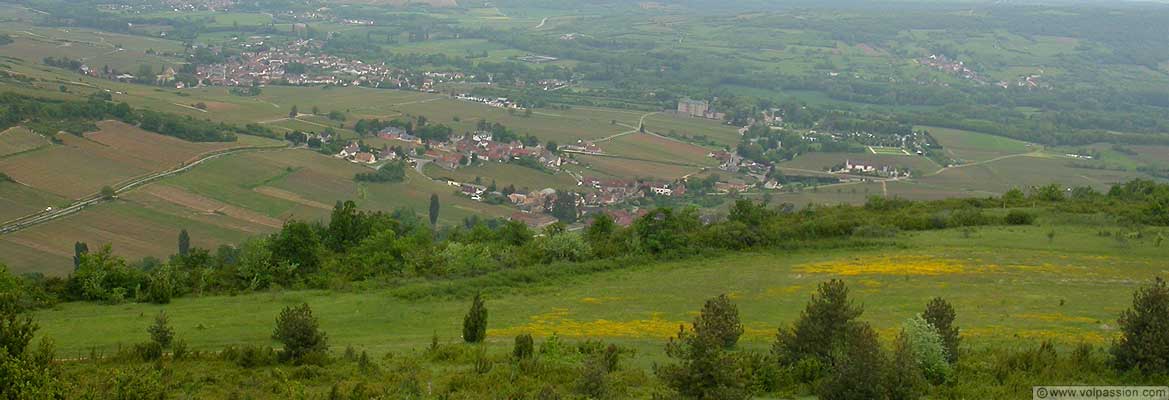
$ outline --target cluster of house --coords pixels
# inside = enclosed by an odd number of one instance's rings
[[[325,54],[322,50],[323,43],[312,39],[300,39],[277,46],[266,47],[266,37],[252,37],[244,48],[263,49],[255,52],[244,52],[224,63],[197,66],[196,76],[201,83],[219,86],[240,86],[263,85],[275,82],[285,82],[292,85],[336,85],[343,86],[369,85],[381,87],[406,87],[401,72],[382,63],[376,64]],[[288,67],[294,64],[305,65],[304,71],[287,71]]]
[[[858,163],[854,163],[850,160],[846,160],[842,167],[831,171],[833,173],[854,174],[889,178],[910,177],[912,172],[908,169],[903,169],[889,166]]]
[[[679,99],[676,113],[695,117],[719,120],[725,119],[725,113],[714,111],[711,107],[709,102],[704,100],[695,100],[687,98]]]
[[[741,171],[754,175],[765,174],[769,171],[771,165],[766,164],[744,158],[735,153],[726,151],[716,151],[708,154],[708,156],[719,161],[719,169],[725,171],[732,173],[737,173]]]
[[[491,106],[501,108],[522,110],[524,109],[519,103],[503,97],[497,98],[489,98],[479,97],[468,94],[457,94],[455,97],[460,100],[468,101],[485,104]]]
[[[1030,74],[1018,78],[1014,84],[1017,87],[1029,89],[1036,89],[1047,86],[1046,84],[1041,82],[1042,74]],[[1000,81],[997,85],[1005,89],[1010,87],[1012,83],[1005,81]]]
[[[486,131],[477,131],[445,142],[429,141],[430,148],[422,157],[443,168],[453,170],[474,160],[486,162],[504,162],[524,158],[530,158],[551,169],[558,169],[565,162],[562,157],[538,144],[527,146],[518,141],[504,142],[494,140],[493,133]],[[379,132],[379,137],[388,140],[395,140],[420,145],[424,143],[422,139],[409,133],[399,127],[387,127]]]
[[[399,159],[397,153],[388,147],[378,150],[367,148],[362,148],[357,142],[351,142],[338,153],[336,157],[348,160],[355,163],[364,164],[374,164],[380,161],[390,161]]]
[[[97,5],[98,9],[104,11],[113,11],[138,13],[164,11],[183,12],[206,11],[220,11],[228,9],[235,5],[236,0],[163,0],[158,2],[144,2],[137,4],[120,4],[113,2]]]
[[[944,55],[930,55],[917,61],[922,65],[929,67],[980,83],[985,83],[985,81],[978,73],[966,66],[963,61],[952,60]]]

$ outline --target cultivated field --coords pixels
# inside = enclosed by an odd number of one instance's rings
[[[22,127],[14,127],[0,133],[0,158],[50,145],[48,140],[42,136]]]
[[[915,129],[927,130],[943,147],[948,156],[963,163],[985,161],[1008,155],[1025,153],[1040,150],[1040,146],[1008,138],[970,131],[933,127],[926,127],[922,126]]]
[[[431,178],[443,180],[449,178],[461,182],[473,183],[478,179],[482,185],[489,185],[494,181],[499,189],[513,184],[518,190],[539,190],[545,188],[578,190],[576,178],[564,173],[558,173],[554,174],[518,165],[490,162],[480,166],[461,168],[454,170],[447,170],[428,163],[423,171]]]
[[[603,156],[579,155],[573,156],[585,166],[581,173],[585,175],[600,175],[630,179],[639,178],[659,180],[674,180],[702,170],[698,167],[630,159],[610,156]]]
[[[601,146],[607,153],[624,157],[669,163],[690,164],[701,166],[717,166],[718,161],[707,156],[712,150],[695,145],[650,134],[634,133],[604,142]]]

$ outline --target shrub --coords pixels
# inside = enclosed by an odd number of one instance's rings
[[[486,338],[487,316],[487,310],[480,294],[476,294],[473,300],[472,305],[468,313],[464,318],[463,331],[463,338],[466,343],[480,343]]]
[[[163,348],[159,343],[153,341],[149,342],[136,344],[134,347],[134,353],[144,361],[153,361],[161,359],[163,354]]]
[[[1126,370],[1136,369],[1146,373],[1169,373],[1169,288],[1164,280],[1159,276],[1151,286],[1140,288],[1133,294],[1133,307],[1121,313],[1118,323],[1122,334],[1119,340],[1115,342],[1111,350],[1118,368]]]
[[[920,368],[922,374],[933,383],[938,384],[945,382],[950,376],[951,368],[947,360],[946,350],[940,334],[936,328],[920,316],[914,316],[903,323],[901,336],[897,340],[906,341],[907,350],[912,356],[916,366]]]
[[[173,342],[172,351],[172,355],[175,360],[181,360],[186,358],[189,354],[189,348],[185,340],[178,339]]]
[[[1005,216],[1005,222],[1009,225],[1032,225],[1035,219],[1035,215],[1026,211],[1018,210],[1012,210]]]
[[[152,341],[157,344],[162,348],[167,348],[171,345],[174,335],[173,328],[169,327],[168,318],[164,311],[160,311],[158,315],[156,316],[154,324],[147,329]]]
[[[318,328],[318,320],[313,316],[310,306],[306,303],[299,306],[289,306],[284,308],[277,320],[277,325],[272,336],[276,340],[284,344],[282,355],[285,359],[300,363],[301,359],[313,353],[324,353],[327,349],[327,335]]]
[[[737,307],[726,295],[722,294],[714,298],[707,300],[702,310],[695,320],[694,325],[695,333],[701,335],[710,335],[727,349],[734,346],[743,332],[743,326],[740,320]]]
[[[532,336],[529,334],[516,335],[513,351],[513,357],[518,360],[521,360],[531,358],[534,352],[534,342]]]
[[[936,297],[929,302],[922,316],[929,324],[936,328],[941,338],[946,354],[946,360],[952,364],[957,363],[960,343],[960,335],[959,328],[953,325],[956,318],[956,313],[951,304],[941,297]]]
[[[581,374],[576,384],[576,391],[587,398],[594,399],[600,399],[605,398],[607,391],[607,371],[602,361],[595,359],[590,359],[583,365]]]

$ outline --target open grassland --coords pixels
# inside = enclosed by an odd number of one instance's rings
[[[578,155],[573,156],[586,166],[581,173],[587,176],[595,175],[592,171],[612,177],[622,177],[628,179],[638,178],[660,180],[674,180],[701,170],[701,168],[689,166],[608,156]]]
[[[0,158],[14,154],[32,150],[49,145],[50,143],[47,139],[42,136],[22,127],[16,127],[0,132]]]
[[[632,362],[642,367],[663,359],[661,346],[680,324],[690,322],[704,299],[724,292],[737,302],[746,328],[743,342],[748,348],[765,349],[773,341],[776,327],[795,319],[817,284],[832,278],[844,279],[865,311],[863,319],[871,321],[888,341],[902,321],[920,311],[932,296],[944,296],[955,305],[967,346],[1030,346],[1045,339],[1068,345],[1083,342],[1105,344],[1116,335],[1115,318],[1130,303],[1133,288],[1169,271],[1160,260],[1164,253],[1147,240],[1120,243],[1096,236],[1096,228],[1059,225],[1054,242],[1044,237],[1050,227],[988,228],[965,234],[957,230],[910,235],[896,240],[904,246],[857,250],[762,252],[646,265],[573,278],[555,285],[496,291],[487,297],[490,314],[488,345],[498,349],[510,348],[513,336],[522,333],[604,339],[638,348]],[[54,338],[62,356],[71,357],[93,348],[107,353],[122,345],[145,340],[144,330],[158,310],[165,309],[178,334],[198,349],[217,350],[228,344],[271,345],[271,326],[281,307],[307,301],[313,308],[336,351],[349,345],[379,353],[422,350],[436,333],[442,341],[456,341],[467,300],[438,298],[403,300],[392,295],[392,288],[352,292],[298,291],[261,293],[230,297],[181,298],[166,306],[135,304],[112,306],[78,303],[65,304],[36,314],[42,334]]]
[[[483,185],[489,185],[494,181],[499,189],[513,184],[517,189],[539,190],[545,188],[562,189],[577,189],[577,181],[570,175],[563,173],[554,174],[518,165],[494,162],[490,162],[479,166],[447,170],[428,163],[424,170],[427,176],[436,179],[445,180],[449,178],[459,182],[474,183],[477,179]]]
[[[962,192],[993,193],[1002,193],[1013,188],[1026,188],[1056,183],[1069,187],[1080,186],[1091,186],[1100,191],[1107,191],[1111,185],[1146,176],[1137,172],[1075,168],[1070,165],[1072,159],[1059,155],[1037,154],[1008,158],[988,163],[957,168],[949,168],[935,175],[921,177],[914,180],[936,187]]]
[[[969,131],[945,128],[921,126],[916,128],[928,131],[943,147],[948,156],[962,162],[975,162],[984,161],[1007,155],[1027,153],[1041,149],[1037,146],[1029,143],[1004,137]]]
[[[704,136],[720,145],[733,147],[739,143],[740,136],[736,127],[724,124],[720,121],[674,115],[665,113],[651,115],[645,118],[645,125],[647,130],[664,135],[672,133],[689,137]]]
[[[574,143],[578,140],[593,140],[628,131],[628,127],[612,124],[613,120],[636,120],[636,116],[617,111],[606,111],[598,109],[535,110],[530,117],[518,112],[513,114],[504,109],[466,101],[442,98],[438,100],[401,105],[394,108],[406,114],[426,116],[432,121],[454,127],[458,133],[473,131],[478,121],[483,120],[502,124],[522,135],[533,135],[545,141],[551,140],[561,144]],[[453,121],[453,117],[458,117],[460,122]]]
[[[619,156],[672,163],[694,164],[701,166],[717,166],[717,160],[707,156],[711,150],[699,146],[650,134],[638,133],[633,133],[604,142],[601,146],[607,153]]]

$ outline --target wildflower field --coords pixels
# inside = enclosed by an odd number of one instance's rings
[[[1101,237],[1101,232],[1080,225],[1053,227],[1000,227],[970,231],[951,230],[904,235],[869,248],[759,252],[645,265],[574,277],[563,283],[488,290],[488,346],[510,349],[514,336],[528,332],[541,341],[552,335],[577,339],[592,338],[618,343],[639,350],[630,362],[645,366],[664,359],[662,344],[683,324],[690,324],[705,299],[725,293],[738,304],[746,329],[741,345],[764,350],[773,342],[776,328],[796,319],[817,284],[832,278],[844,279],[865,311],[861,318],[871,322],[888,341],[903,321],[922,310],[931,297],[943,296],[955,305],[966,346],[1030,346],[1047,339],[1068,346],[1080,343],[1107,344],[1116,334],[1116,317],[1130,304],[1133,289],[1169,272],[1165,247],[1156,247],[1151,239],[1119,240]],[[276,314],[286,305],[308,302],[314,309],[335,350],[351,346],[377,354],[422,351],[436,335],[441,342],[458,342],[468,299],[435,298],[409,301],[391,296],[388,289],[354,289],[341,292],[290,290],[235,296],[181,298],[168,305],[129,304],[112,306],[83,303],[64,304],[36,315],[42,333],[55,339],[61,357],[84,356],[92,349],[107,353],[142,340],[153,315],[165,308],[177,333],[197,349],[216,350],[230,344],[273,345],[270,337]]]

